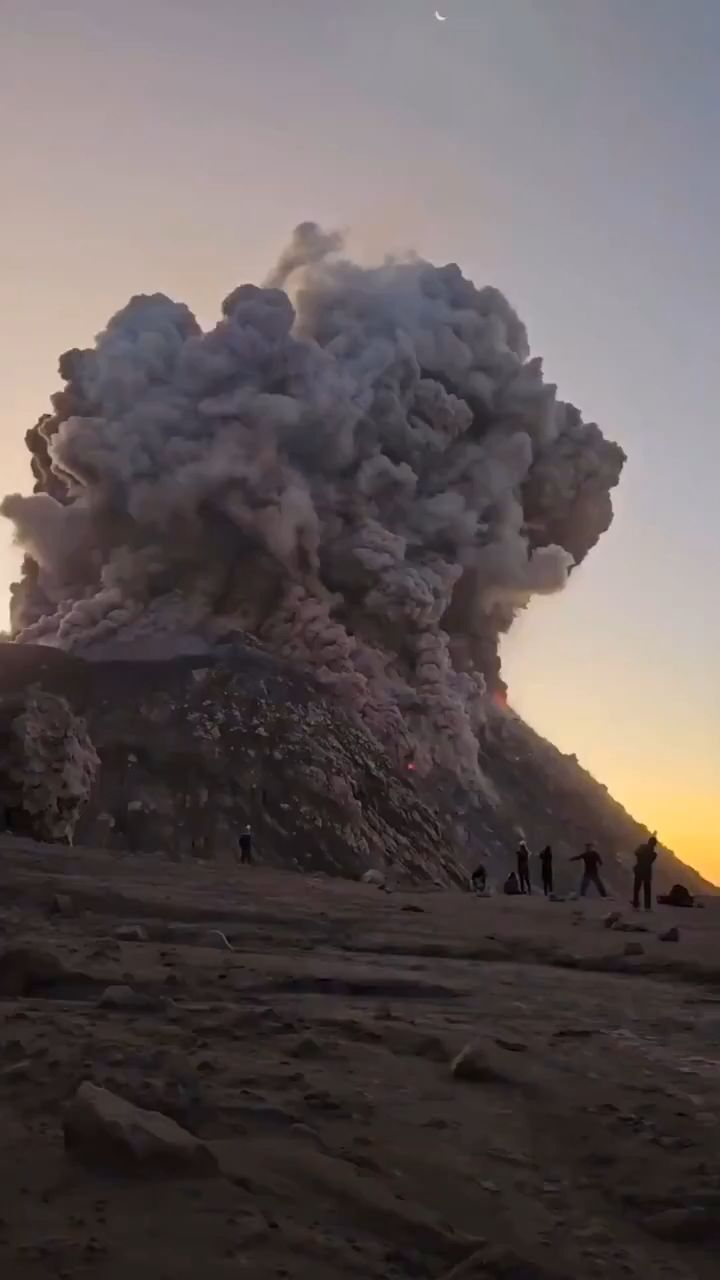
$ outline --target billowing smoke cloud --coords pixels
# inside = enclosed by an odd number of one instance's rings
[[[59,363],[66,387],[53,398],[53,411],[26,435],[36,481],[34,497],[9,496],[2,505],[26,551],[23,581],[14,588],[12,622],[15,639],[96,654],[120,642],[168,651],[249,631],[279,655],[310,666],[402,760],[412,753],[419,770],[438,764],[469,782],[478,781],[478,742],[491,693],[501,688],[498,640],[534,594],[557,591],[612,520],[610,492],[619,479],[625,455],[543,381],[541,361],[530,358],[525,328],[504,297],[493,288],[477,289],[454,264],[439,268],[414,259],[364,269],[340,257],[340,238],[303,223],[263,288],[241,285],[225,299],[219,324],[204,334],[189,310],[161,295],[136,297],[112,319],[92,350],[71,350]]]

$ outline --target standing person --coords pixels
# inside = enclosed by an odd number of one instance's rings
[[[529,867],[529,852],[524,841],[522,841],[519,846],[517,852],[517,874],[521,894],[531,894],[532,890],[531,885]]]
[[[591,843],[587,843],[582,854],[574,856],[570,861],[584,861],[584,871],[580,889],[580,896],[585,896],[590,886],[594,885],[602,898],[607,897],[607,892],[599,873],[599,869],[602,865],[602,858]]]
[[[486,870],[483,864],[480,864],[473,872],[471,876],[471,891],[481,895],[485,894],[487,883],[487,877]]]
[[[539,859],[541,866],[541,872],[543,893],[547,897],[553,893],[553,856],[552,847],[549,845],[543,849],[539,855]]]
[[[252,830],[248,824],[239,837],[240,864],[248,864],[252,863],[253,843]]]
[[[637,910],[640,905],[640,896],[642,890],[644,910],[652,910],[652,884],[653,866],[657,856],[657,836],[654,832],[646,842],[640,845],[635,852],[634,882],[633,889],[633,908]]]

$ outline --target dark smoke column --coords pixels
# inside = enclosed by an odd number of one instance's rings
[[[557,591],[612,521],[611,491],[619,479],[625,455],[543,380],[541,361],[530,357],[525,327],[495,288],[477,289],[453,264],[439,269],[416,259],[364,269],[340,257],[341,240],[308,223],[301,225],[262,289],[246,284],[229,293],[216,328],[204,334],[187,308],[160,295],[136,297],[112,319],[91,350],[72,350],[60,360],[65,387],[27,438],[35,481],[34,497],[9,496],[2,506],[26,552],[23,579],[13,590],[13,628],[16,639],[73,649],[91,656],[122,645],[165,652],[250,631],[278,655],[311,667],[322,682],[353,709],[401,761],[447,769],[469,784],[482,784],[477,750],[492,692],[503,689],[498,658],[499,639],[534,594]]]

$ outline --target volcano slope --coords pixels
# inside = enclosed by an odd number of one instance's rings
[[[720,1228],[718,902],[699,910],[642,917],[647,932],[625,935],[603,927],[604,905],[473,898],[457,891],[431,889],[386,894],[336,878],[134,854],[40,846],[6,837],[0,852],[0,913],[4,944],[0,965],[1,1263],[13,1280],[53,1275],[107,1280],[247,1276],[260,1280],[337,1280],[337,1276],[482,1280],[711,1279]],[[67,1104],[87,1080],[142,1108],[164,1113],[205,1144],[212,1166],[201,1175],[179,1163],[148,1180],[138,1169],[117,1168],[112,1148],[100,1142],[83,1152],[62,1143]],[[454,1076],[450,1063],[469,1042],[477,1046],[471,1068]],[[674,945],[656,937],[674,923],[681,935]]]
[[[0,703],[35,687],[64,697],[85,722],[101,763],[90,798],[75,834],[76,843],[224,860],[237,848],[238,832],[251,822],[263,864],[356,877],[375,867],[400,883],[457,883],[481,856],[495,881],[505,877],[521,833],[535,851],[550,841],[556,852],[556,884],[562,894],[576,887],[577,874],[568,859],[593,839],[603,855],[607,884],[626,894],[632,850],[648,835],[572,757],[564,756],[509,711],[496,710],[482,739],[480,761],[489,788],[472,792],[437,771],[429,777],[395,767],[376,739],[305,671],[281,661],[249,640],[200,655],[161,660],[88,661],[49,647],[12,644],[0,646]],[[667,850],[661,850],[656,879],[661,889],[682,879],[694,893],[711,888]]]

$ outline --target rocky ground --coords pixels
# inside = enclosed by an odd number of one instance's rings
[[[318,876],[36,846],[7,838],[0,849],[0,1115],[0,1264],[3,1276],[162,1280],[193,1278],[467,1277],[473,1280],[711,1279],[720,1239],[720,902],[690,913],[665,909],[637,918],[621,904],[476,899],[454,890],[391,893]],[[624,913],[613,929],[604,920],[613,907]],[[676,925],[679,941],[658,940]]]

